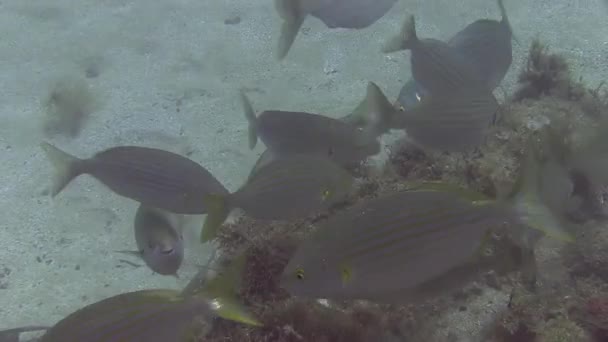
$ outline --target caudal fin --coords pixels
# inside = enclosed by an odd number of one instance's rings
[[[397,110],[393,105],[386,97],[378,85],[372,82],[369,82],[367,88],[366,100],[367,106],[367,111],[366,115],[370,118],[371,129],[375,130],[379,134],[387,133],[390,129],[394,128],[394,120]]]
[[[243,108],[245,116],[248,122],[248,130],[249,148],[252,149],[256,146],[258,138],[257,135],[257,120],[256,115],[251,103],[246,95],[242,89],[240,92],[240,98]]]
[[[259,326],[263,325],[246,309],[246,307],[237,300],[236,295],[241,285],[246,265],[247,257],[245,252],[232,261],[229,266],[220,271],[214,278],[208,280],[203,287],[191,294],[195,296],[207,299],[210,303],[211,309],[220,317],[229,320],[255,326]]]
[[[526,157],[521,167],[521,172],[518,180],[511,195],[511,201],[521,221],[531,228],[541,231],[547,236],[566,242],[574,242],[574,234],[567,229],[564,223],[560,218],[558,213],[553,212],[543,200],[540,177],[542,177],[540,164],[534,151],[530,148],[527,152]]]
[[[219,229],[227,217],[230,211],[227,202],[227,198],[223,195],[211,194],[206,197],[205,202],[207,209],[207,215],[201,233],[200,240],[204,243],[213,240],[216,236]]]
[[[409,15],[403,23],[400,34],[388,40],[384,46],[382,50],[383,53],[391,53],[399,51],[404,50],[410,49],[414,43],[418,41],[415,26],[415,19],[413,15]]]
[[[511,34],[513,40],[518,44],[519,44],[519,40],[515,35],[513,31],[512,27],[508,18],[508,16],[502,0],[497,0],[498,5],[501,15],[502,19],[501,20],[502,24],[506,26]]]
[[[277,58],[280,60],[284,59],[287,55],[304,21],[306,14],[303,14],[299,9],[299,2],[292,0],[275,0],[275,7],[280,16],[282,17],[283,21],[280,32],[279,43],[278,41]]]
[[[55,174],[53,178],[52,185],[51,194],[53,197],[63,190],[68,183],[82,173],[79,167],[82,160],[71,155],[44,141],[40,146],[46,154],[48,159],[52,164],[55,170]]]

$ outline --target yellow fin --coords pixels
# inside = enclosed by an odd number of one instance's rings
[[[208,280],[202,288],[194,292],[191,296],[202,297],[207,300],[211,310],[218,316],[233,321],[255,326],[263,325],[251,314],[247,310],[236,298],[237,291],[239,290],[247,259],[246,253],[243,253],[232,261],[226,268],[221,271],[213,278]]]
[[[227,204],[225,195],[212,194],[205,197],[205,203],[208,213],[202,228],[200,239],[203,243],[214,239],[216,236],[219,229],[228,216],[230,209]]]

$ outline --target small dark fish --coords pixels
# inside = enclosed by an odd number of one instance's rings
[[[248,215],[257,219],[280,220],[288,220],[302,218],[315,212],[321,211],[342,200],[349,194],[353,180],[352,176],[345,170],[331,160],[324,157],[311,155],[292,155],[279,157],[258,170],[241,188],[234,193],[227,196],[212,195],[213,206],[211,206],[202,231],[201,238],[203,242],[208,241],[214,238],[219,228],[233,208],[240,208]]]
[[[158,209],[148,207],[140,205],[137,210],[134,222],[134,227],[135,239],[138,250],[133,252],[129,251],[123,252],[136,255],[142,258],[148,267],[155,272],[162,275],[172,275],[177,277],[177,272],[182,263],[184,255],[184,249],[183,238],[181,232],[181,227],[175,227],[168,214]]]
[[[241,92],[241,101],[243,105],[246,117],[249,123],[249,148],[254,148],[259,136],[269,150],[278,155],[295,154],[314,154],[329,157],[340,165],[347,166],[359,163],[368,157],[377,154],[380,150],[380,145],[376,138],[376,134],[370,130],[360,129],[342,121],[320,115],[301,112],[275,111],[264,111],[257,118],[253,109],[245,94]]]
[[[12,329],[0,330],[0,342],[19,342],[19,337],[21,333],[28,332],[43,330],[49,329],[51,327],[43,326],[23,326],[25,327],[14,328]]]
[[[177,290],[159,289],[144,290],[126,293],[111,297],[89,305],[76,311],[57,323],[42,337],[41,342],[150,342],[187,341],[194,338],[191,328],[194,317],[216,315],[222,318],[254,326],[262,325],[234,298],[235,285],[238,281],[235,275],[242,275],[242,262],[231,265],[224,273],[208,281],[203,288],[198,288],[193,294],[186,294]]]
[[[501,83],[510,67],[512,62],[512,30],[502,0],[498,0],[498,4],[502,17],[501,21],[486,19],[480,19],[470,24],[450,39],[447,43],[456,49],[475,65],[479,71],[488,89],[493,90]]]
[[[318,18],[329,28],[338,28],[361,29],[368,27],[385,15],[393,6],[398,0],[275,0],[275,7],[278,13],[283,20],[278,48],[278,58],[283,59],[287,54],[295,39],[306,16],[311,15]]]
[[[46,142],[40,145],[56,169],[56,173],[52,190],[52,196],[56,195],[72,180],[82,174],[89,174],[103,183],[113,191],[119,195],[133,199],[147,206],[158,208],[178,214],[205,214],[207,210],[205,203],[205,199],[208,194],[228,194],[227,190],[215,177],[199,164],[183,156],[159,149],[131,146],[114,147],[99,153],[89,159],[80,159],[66,153]]]
[[[419,39],[416,34],[414,16],[409,16],[404,23],[400,35],[390,39],[383,49],[384,53],[389,53],[407,49],[411,50],[411,66],[413,78],[427,91],[431,94],[440,94],[458,90],[463,88],[480,87],[483,83],[483,79],[479,71],[474,64],[470,61],[458,50],[444,42],[434,39]]]

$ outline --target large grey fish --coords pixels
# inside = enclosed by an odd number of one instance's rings
[[[240,208],[248,215],[257,219],[280,220],[286,220],[302,218],[315,212],[321,211],[342,200],[349,194],[354,179],[348,172],[326,157],[302,154],[300,155],[281,156],[262,167],[238,190],[230,195],[224,196],[213,195],[209,202],[213,202],[205,222],[201,236],[201,241],[207,241],[214,238],[218,229],[233,208]]]
[[[361,129],[339,120],[316,114],[300,112],[276,111],[264,111],[257,118],[250,103],[245,94],[241,92],[241,101],[243,105],[246,117],[249,123],[249,148],[255,147],[259,136],[269,150],[276,154],[314,154],[329,157],[340,165],[347,166],[359,163],[368,157],[377,154],[381,149],[375,133],[365,129]]]
[[[20,341],[19,337],[21,333],[36,331],[49,329],[51,327],[43,326],[23,326],[25,327],[14,328],[10,329],[0,330],[0,342],[18,342]]]
[[[468,60],[460,51],[442,41],[435,39],[418,39],[416,32],[414,16],[409,16],[404,22],[401,33],[388,41],[383,49],[384,53],[389,53],[407,49],[411,50],[411,68],[413,78],[427,91],[432,94],[445,93],[464,88],[479,87],[484,84],[482,75],[473,62]]]
[[[482,144],[486,135],[486,131],[493,122],[499,105],[492,93],[484,88],[465,88],[447,93],[439,93],[426,96],[415,106],[409,110],[403,111],[398,110],[390,103],[375,84],[371,83],[371,87],[375,88],[368,100],[371,112],[377,113],[384,126],[393,129],[405,129],[409,138],[415,143],[427,148],[445,151],[464,151]]]
[[[322,21],[329,28],[338,28],[361,29],[370,26],[386,14],[398,0],[275,0],[275,7],[278,13],[283,20],[278,47],[278,58],[282,59],[286,56],[296,37],[305,18],[309,15],[316,17]]]
[[[501,21],[486,19],[480,19],[470,24],[451,38],[448,42],[449,45],[455,48],[474,64],[479,71],[488,89],[493,90],[501,83],[512,63],[512,41],[513,35],[506,11],[503,4],[503,0],[498,0],[498,5],[502,17]]]
[[[134,254],[142,258],[148,267],[153,271],[162,275],[172,275],[177,277],[177,272],[181,265],[184,257],[184,245],[180,227],[176,227],[167,213],[155,208],[152,208],[140,205],[137,210],[134,221],[134,229],[135,239],[138,251],[124,251],[125,253]]]
[[[211,193],[224,194],[228,193],[224,186],[210,173],[203,167],[197,163],[183,156],[159,149],[131,146],[114,147],[96,154],[91,159],[79,159],[45,142],[40,145],[56,169],[56,173],[52,190],[52,196],[56,195],[72,180],[82,174],[88,174],[96,178],[117,194],[133,199],[149,207],[155,207],[179,214],[205,214],[207,210],[205,202],[206,196]]]
[[[298,249],[284,270],[281,283],[291,294],[298,296],[333,299],[410,300],[412,294],[422,294],[435,291],[434,287],[441,287],[441,281],[456,279],[462,282],[481,270],[494,269],[508,269],[510,265],[531,255],[525,251],[533,246],[522,243],[528,228],[538,229],[553,236],[559,235],[558,230],[562,228],[539,199],[538,188],[538,167],[526,163],[525,170],[514,194],[505,199],[491,200],[482,195],[439,183],[419,186],[413,190],[389,195],[363,202],[332,217],[314,232]],[[512,225],[504,232],[510,242],[504,252],[489,259],[484,255],[490,238],[505,223],[524,223],[527,227]],[[506,259],[513,247],[520,246],[519,251],[512,260]]]
[[[454,35],[447,43],[459,52],[475,65],[488,89],[493,90],[501,83],[512,62],[512,30],[502,0],[498,0],[498,4],[502,17],[501,21],[482,19],[475,21]],[[411,108],[417,104],[421,98],[427,95],[428,91],[412,78],[403,85],[395,105],[406,110]]]
[[[178,290],[158,289],[144,290],[126,293],[108,298],[81,308],[55,324],[42,338],[40,342],[150,342],[189,341],[194,339],[191,326],[196,315],[206,317],[213,314],[225,319],[256,326],[261,325],[234,297],[234,282],[239,281],[232,276],[238,272],[230,270],[237,266],[242,270],[243,265],[231,265],[228,271],[207,282],[204,287],[191,294],[182,293]]]

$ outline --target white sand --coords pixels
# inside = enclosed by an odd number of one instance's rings
[[[235,93],[240,86],[258,90],[249,93],[255,109],[286,109],[319,112],[334,116],[346,114],[362,98],[367,80],[376,81],[391,99],[396,97],[403,81],[409,77],[409,54],[405,52],[383,57],[379,50],[386,37],[399,31],[400,24],[406,13],[417,14],[419,37],[446,38],[479,17],[499,18],[494,0],[403,0],[382,20],[364,31],[327,30],[314,17],[305,21],[306,34],[300,34],[285,62],[277,63],[274,58],[279,22],[270,0],[232,0],[220,1],[188,0],[161,1],[128,0],[7,0],[0,2],[0,161],[0,275],[5,267],[12,271],[0,279],[0,328],[32,324],[51,324],[83,305],[124,291],[147,288],[183,286],[210,250],[192,241],[180,280],[154,275],[146,267],[133,268],[118,261],[129,258],[112,251],[133,248],[131,225],[136,203],[116,196],[88,176],[74,181],[55,200],[40,194],[50,183],[51,167],[37,144],[44,138],[40,133],[41,103],[53,80],[64,75],[83,75],[89,61],[101,61],[100,77],[87,79],[102,103],[77,139],[55,138],[51,142],[82,157],[117,144],[144,144],[179,150],[188,144],[195,151],[191,157],[203,165],[232,190],[239,186],[261,151],[262,143],[253,153],[247,149],[246,124]],[[504,0],[520,45],[514,45],[514,64],[504,85],[510,91],[531,40],[538,35],[555,51],[563,53],[572,62],[576,72],[595,85],[606,75],[608,63],[608,12],[599,0]],[[243,19],[239,25],[224,25],[224,20],[237,14]],[[193,229],[200,225],[200,218],[190,222]]]

